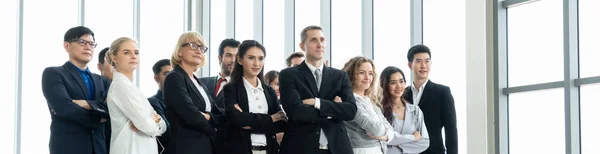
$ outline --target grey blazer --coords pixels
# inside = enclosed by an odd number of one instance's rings
[[[348,135],[350,139],[351,144],[353,148],[367,148],[378,147],[382,149],[382,153],[386,153],[387,147],[385,142],[370,138],[367,134],[368,133],[375,136],[387,136],[391,139],[394,134],[393,128],[391,126],[384,117],[380,108],[371,102],[369,98],[354,94],[356,100],[357,110],[355,117],[352,121],[346,121],[345,125],[348,131]]]
[[[424,121],[424,117],[422,111],[416,106],[410,103],[406,103],[405,112],[405,116],[404,120],[400,120],[396,118],[394,113],[394,119],[393,123],[394,135],[393,139],[388,143],[388,149],[387,154],[417,154],[426,150],[429,146],[429,136]],[[413,135],[414,131],[419,131],[421,134],[421,139],[417,141],[413,141],[416,139]]]

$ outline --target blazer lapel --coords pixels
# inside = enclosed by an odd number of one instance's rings
[[[79,85],[82,91],[84,98],[88,99],[87,98],[87,89],[85,85],[81,75],[77,69],[73,64],[70,64],[70,62],[66,62],[63,66],[65,68],[66,68],[75,79]]]
[[[319,95],[319,97],[327,97],[327,93],[328,95],[330,91],[331,90],[329,89],[334,87],[328,86],[321,86],[324,84],[322,83],[330,83],[331,79],[333,75],[331,70],[330,69],[332,68],[324,67],[323,68],[323,73],[321,83],[322,85],[318,85],[320,86]]]
[[[300,70],[300,72],[304,77],[308,83],[314,96],[318,96],[318,91],[315,78],[314,78],[313,74],[305,62],[302,62],[298,67]],[[323,80],[322,81],[323,83]]]
[[[429,96],[433,93],[431,92],[432,90],[433,84],[436,84],[430,81],[432,80],[429,80],[425,86],[423,90],[423,94],[421,96],[418,107],[420,107],[424,105],[422,104],[426,104],[431,96]]]
[[[184,77],[187,83],[191,83],[186,85],[189,90],[191,87],[194,96],[202,102],[204,102],[204,98],[201,95],[198,89],[198,87],[196,87],[194,83],[189,77],[185,71],[179,66],[177,64],[174,70],[174,71],[176,70],[180,72]],[[199,103],[193,100],[195,99],[192,96],[192,100],[197,106],[201,107],[201,111],[202,110],[206,109],[205,103]],[[196,78],[196,82],[199,84],[201,84],[201,82],[199,82]],[[203,85],[199,85],[201,86]],[[195,79],[195,76],[194,77]]]
[[[237,84],[238,96],[238,100],[239,100],[238,104],[240,108],[241,108],[243,112],[248,112],[249,114],[249,104],[248,95],[246,91],[246,89],[242,81]]]
[[[276,99],[277,98],[272,98],[270,94],[270,92],[267,87],[267,85],[263,84],[262,86],[264,90],[263,91],[264,94],[267,101],[268,107],[268,111],[269,115],[274,113],[276,113],[272,111],[277,111],[275,107],[279,107],[274,105],[277,103],[275,103]]]

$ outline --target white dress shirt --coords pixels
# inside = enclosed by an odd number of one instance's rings
[[[114,72],[113,76],[113,80],[110,86],[107,96],[107,104],[109,111],[112,132],[109,153],[112,154],[158,154],[156,138],[154,137],[159,136],[165,132],[167,127],[164,120],[161,119],[158,124],[154,121],[152,117],[156,112],[150,104],[148,100],[138,88],[124,75],[118,72]],[[130,126],[131,121],[138,131],[133,131]]]
[[[321,75],[321,79],[317,79],[314,72],[315,72],[316,69],[317,71],[317,67],[314,66],[309,63],[305,62],[309,68],[314,78],[315,76],[315,81],[320,80],[321,80],[321,84],[323,84],[322,82],[323,72],[324,64],[321,64],[318,69]],[[318,141],[328,141],[323,130],[322,128],[320,134],[320,140]],[[315,102],[314,107],[320,110],[320,100],[319,98],[315,98]],[[327,146],[328,142],[325,144],[320,146],[328,147]],[[322,85],[317,85],[318,89],[320,89],[319,87]],[[327,119],[331,119],[331,117],[327,117]]]
[[[206,112],[211,112],[211,106],[212,108],[210,101],[210,100],[206,92],[202,86],[200,86],[197,80],[193,78],[190,78],[200,93],[204,100],[205,106],[206,106],[205,109]]]
[[[423,93],[424,88],[428,82],[429,80],[428,78],[420,87],[418,90],[415,86],[414,80],[413,83],[411,86],[412,95],[413,99],[413,104],[417,105],[418,106],[420,102],[421,97]]]
[[[227,81],[223,81],[220,86],[218,91],[215,95],[218,95],[223,89],[225,85],[231,81],[230,79],[232,78],[229,76],[223,78],[227,79],[225,80]],[[218,73],[216,80],[217,78],[217,83],[215,83],[215,87],[216,85],[217,87],[218,81],[222,76],[219,74]]]
[[[247,93],[248,101],[249,113],[264,114],[268,114],[268,102],[267,102],[261,82],[257,79],[258,85],[257,83],[257,87],[255,87],[245,78],[243,78],[243,81],[245,89]],[[267,144],[266,134],[256,134],[252,133],[251,136],[251,141],[253,146],[266,146]]]

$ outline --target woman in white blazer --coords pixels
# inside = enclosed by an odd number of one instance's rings
[[[111,123],[112,135],[110,145],[110,154],[158,154],[158,145],[156,141],[156,136],[159,136],[166,131],[166,124],[154,110],[148,101],[146,96],[133,84],[133,72],[139,65],[139,51],[136,41],[126,37],[122,37],[113,42],[107,55],[110,55],[109,63],[115,67],[115,71],[113,75],[113,80],[110,86],[107,96],[107,100]]]

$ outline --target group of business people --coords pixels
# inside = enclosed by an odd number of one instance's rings
[[[309,26],[302,29],[300,48],[305,52],[296,52],[286,59],[287,68],[280,71],[270,71],[263,76],[264,60],[267,54],[265,47],[255,40],[238,41],[227,38],[220,43],[218,60],[221,67],[218,76],[199,78],[193,73],[205,64],[208,49],[202,36],[196,32],[185,32],[180,36],[170,59],[159,60],[153,67],[154,77],[159,89],[156,95],[148,98],[134,85],[133,74],[140,62],[138,43],[127,36],[113,41],[110,47],[101,51],[98,67],[102,75],[91,73],[87,65],[91,60],[96,45],[94,34],[89,28],[80,26],[69,29],[65,34],[63,46],[69,55],[69,60],[62,66],[45,68],[42,77],[42,85],[52,119],[49,148],[51,154],[107,154],[140,154],[157,153],[180,154],[196,153],[219,154],[306,154],[311,153],[334,154],[360,154],[457,153],[457,135],[454,103],[449,87],[428,80],[431,63],[431,51],[425,45],[416,45],[409,49],[407,56],[414,80],[410,87],[406,87],[404,72],[393,65],[384,69],[376,86],[377,75],[373,61],[365,57],[356,57],[349,60],[341,70],[330,67],[323,60],[326,39],[320,26]],[[442,140],[442,130],[445,130],[445,145]]]

